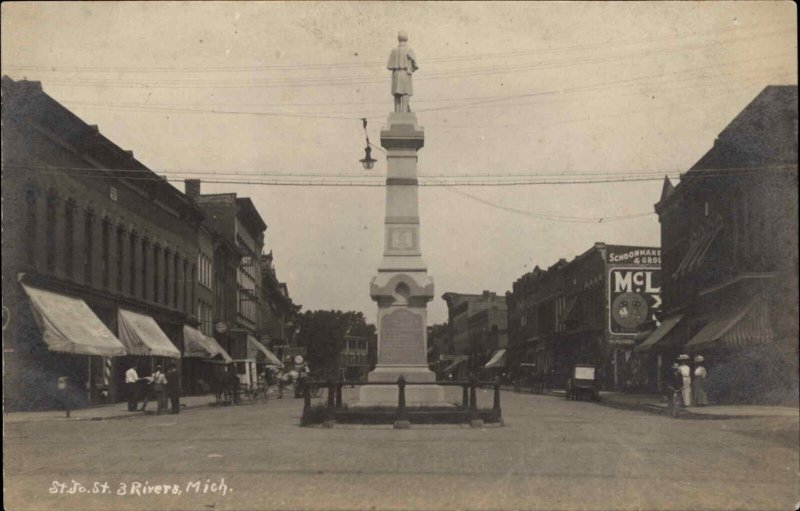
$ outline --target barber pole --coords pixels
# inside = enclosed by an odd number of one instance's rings
[[[112,380],[112,357],[103,357],[103,369],[104,367],[103,376],[103,383],[108,389],[110,385]]]

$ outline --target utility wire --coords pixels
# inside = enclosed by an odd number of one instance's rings
[[[13,69],[79,73],[83,72],[96,73],[178,73],[191,72],[203,73],[215,71],[232,72],[252,72],[262,70],[295,70],[300,71],[318,69],[368,67],[383,65],[384,61],[354,62],[350,61],[321,64],[314,63],[300,64],[277,64],[242,66],[101,66],[25,65],[6,65],[5,67]],[[559,53],[603,47],[613,47],[655,43],[663,41],[670,42],[708,36],[715,33],[730,33],[735,35],[761,29],[761,27],[728,28],[700,33],[676,34],[654,38],[655,37],[627,40],[612,40],[561,47],[476,54],[447,56],[426,58],[426,62],[464,62],[500,58],[508,58],[555,53]],[[771,27],[780,32],[797,30],[793,25],[784,27]]]
[[[72,80],[61,78],[54,78],[48,83],[58,85],[88,85],[98,87],[139,88],[179,88],[183,89],[202,88],[259,88],[325,86],[345,86],[384,82],[385,78],[381,76],[333,77],[325,76],[286,80],[264,79],[240,81],[228,81],[218,82],[185,79],[147,82],[135,82],[131,80],[85,79]],[[586,57],[582,59],[564,59],[550,62],[478,68],[474,67],[428,73],[420,76],[419,80],[431,80],[461,78],[548,69],[557,69],[568,67],[611,62],[618,60],[630,60],[635,58],[652,56],[705,48],[711,46],[718,47],[721,42],[715,41],[711,43],[680,46],[674,48],[652,49],[635,52],[602,56]],[[787,32],[794,29],[787,29],[766,34],[762,34],[733,41],[737,43],[760,37],[769,37]]]
[[[590,217],[568,216],[533,212],[499,204],[454,188],[445,188],[446,191],[466,197],[475,201],[494,208],[537,219],[573,223],[596,223],[622,221],[651,215],[655,212],[647,212],[624,215],[601,217]]]
[[[544,175],[528,174],[526,179],[488,179],[484,177],[479,181],[458,181],[449,176],[422,176],[436,181],[421,181],[418,186],[479,186],[484,187],[546,185],[598,184],[649,181],[660,181],[667,177],[686,179],[728,178],[756,171],[797,172],[797,164],[764,166],[732,168],[728,169],[702,169],[685,173],[648,171],[638,173],[574,174],[567,173]],[[328,176],[314,175],[315,179],[300,180],[301,174],[296,175],[285,175],[286,179],[251,180],[246,178],[236,179],[202,179],[206,183],[229,184],[247,184],[281,186],[367,186],[384,187],[385,183],[377,180],[381,175],[364,182],[365,176],[351,175],[332,175]],[[17,164],[5,163],[3,169],[30,170],[37,170],[44,173],[57,173],[64,174],[63,170],[70,170],[69,176],[147,181],[163,181],[179,182],[186,178],[154,175],[144,176],[118,176],[113,174],[147,172],[140,169],[106,169]],[[351,178],[351,181],[340,181],[345,177]],[[200,175],[197,171],[190,175]]]
[[[556,89],[514,95],[490,97],[484,100],[444,106],[418,109],[416,113],[422,113],[447,110],[454,110],[470,107],[481,107],[514,100],[527,99],[542,96],[559,96],[566,94],[610,88],[620,84],[677,74],[687,71],[704,71],[712,67],[720,67],[767,59],[787,55],[788,52],[774,55],[762,56],[698,68],[692,68],[666,73],[655,74],[598,83],[590,85]],[[215,109],[206,109],[180,108],[174,107],[166,108],[151,106],[141,103],[136,105],[114,104],[103,105],[98,103],[65,100],[64,103],[102,109],[138,111],[160,113],[218,114],[320,119],[345,120],[362,120],[365,116],[347,116],[343,113],[339,115],[326,114],[275,112]],[[530,103],[535,105],[562,102],[575,100],[571,99],[555,99],[551,101],[541,101]],[[678,77],[671,81],[701,80],[709,79],[705,77],[687,78]],[[366,116],[367,119],[374,119],[383,118],[386,114]]]

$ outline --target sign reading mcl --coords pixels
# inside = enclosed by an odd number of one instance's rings
[[[635,335],[638,331],[639,326],[649,320],[654,320],[661,306],[660,287],[660,270],[656,268],[646,268],[638,267],[634,268],[618,267],[609,269],[609,330],[611,334]]]

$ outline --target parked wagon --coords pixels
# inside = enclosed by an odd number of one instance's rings
[[[573,368],[571,375],[567,382],[566,397],[571,400],[582,400],[587,397],[594,401],[599,401],[599,393],[595,367],[594,365],[582,364],[576,364]]]

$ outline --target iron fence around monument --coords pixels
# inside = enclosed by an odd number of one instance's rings
[[[316,381],[304,383],[303,392],[304,405],[301,420],[301,425],[324,423],[330,425],[336,422],[345,423],[380,424],[442,424],[465,423],[476,426],[486,423],[503,425],[500,397],[500,381],[481,381],[476,378],[464,381],[431,382],[408,382],[401,376],[396,383],[398,390],[398,399],[397,406],[368,406],[352,408],[342,401],[342,390],[344,386],[385,386],[393,384],[385,382],[354,382],[339,380]],[[407,406],[405,389],[410,385],[438,385],[444,387],[460,387],[462,391],[461,402],[456,406]],[[493,402],[491,408],[479,408],[477,404],[478,390],[486,387],[493,388]],[[317,406],[312,406],[311,389],[313,385],[325,389],[325,401]]]

